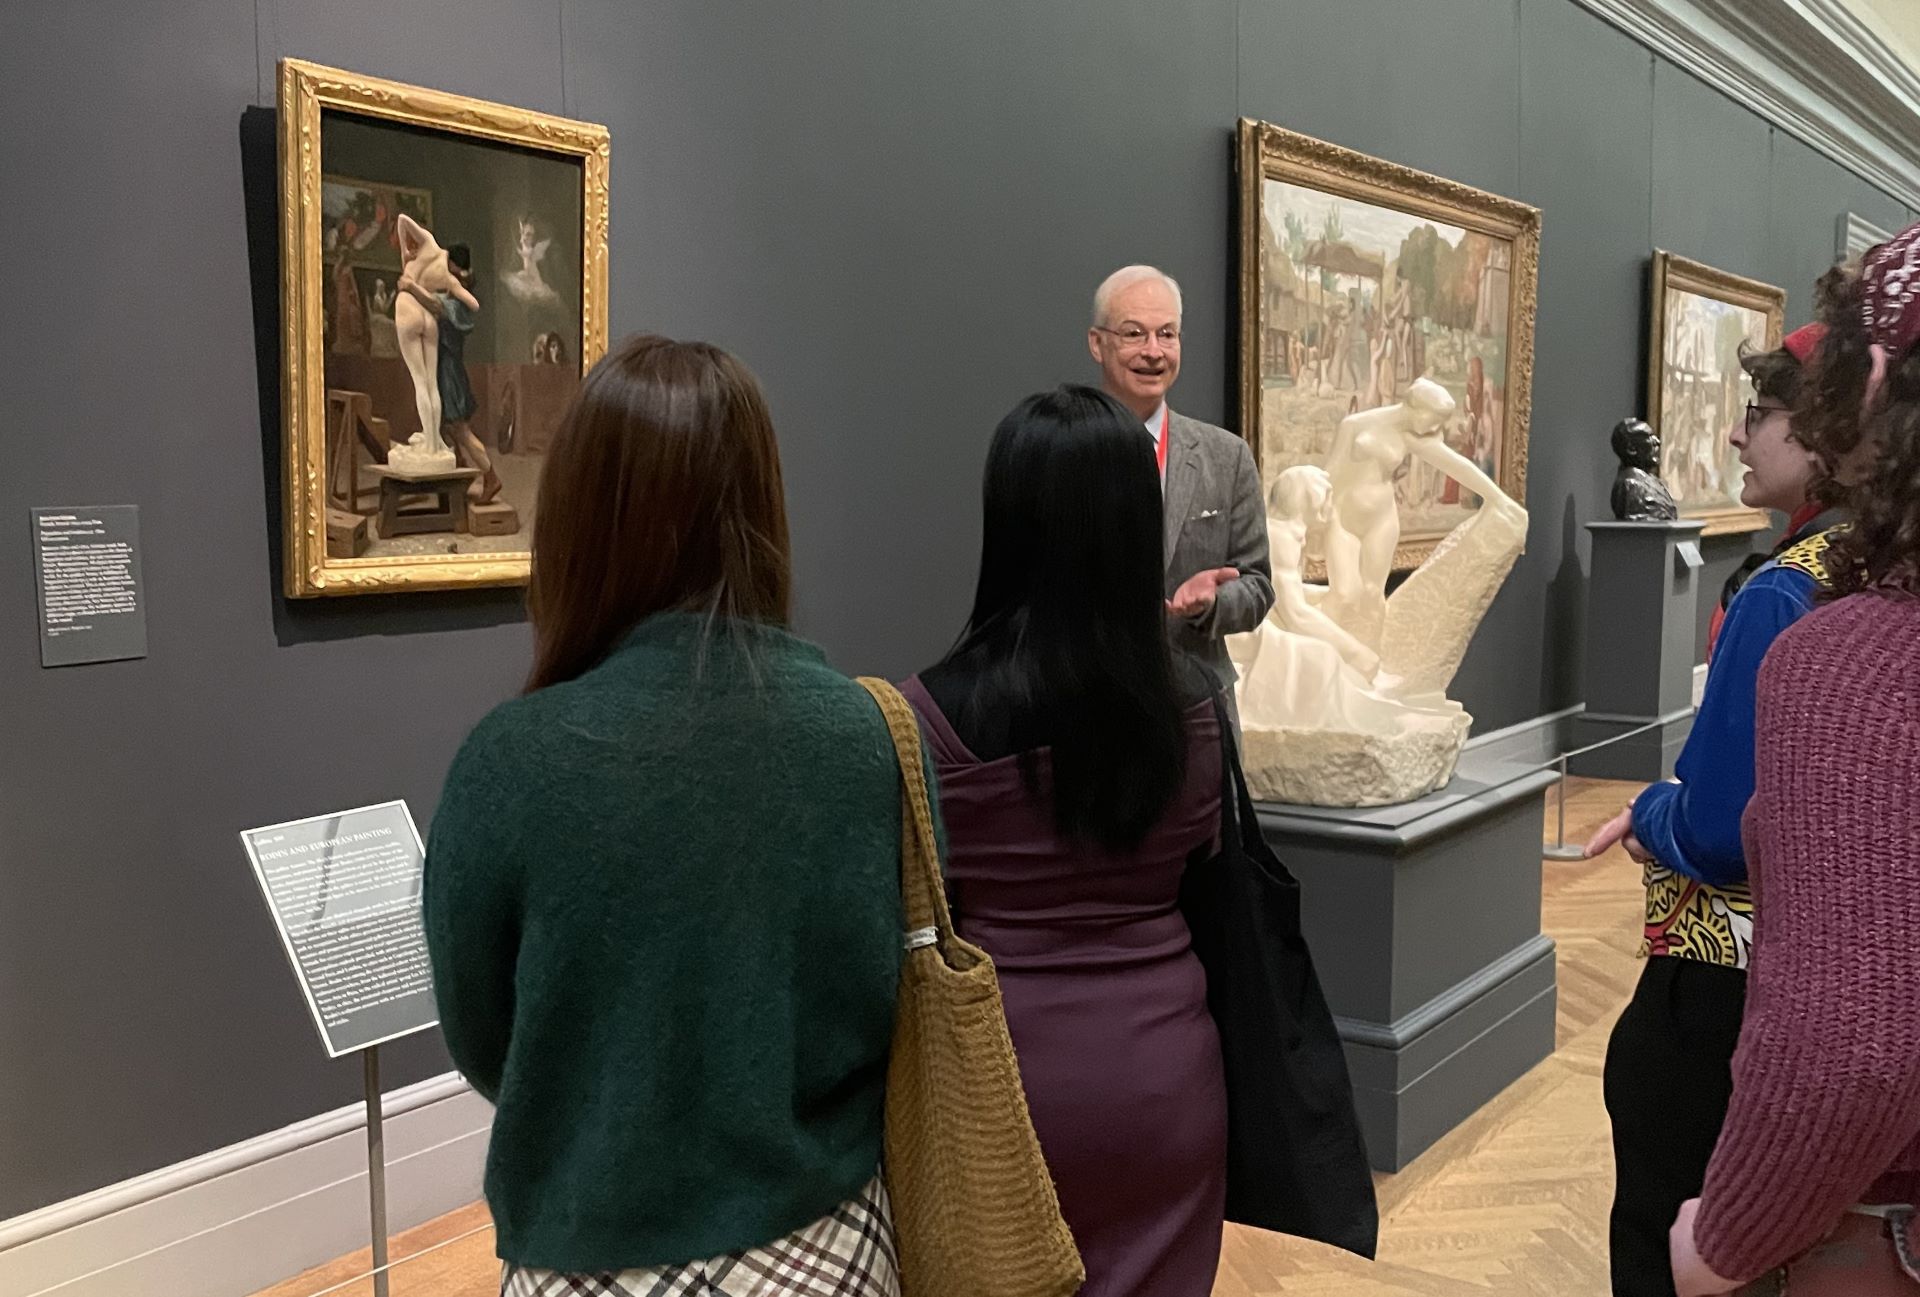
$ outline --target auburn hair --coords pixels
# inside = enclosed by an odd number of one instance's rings
[[[1838,268],[1824,276],[1818,288],[1819,318],[1829,326],[1816,352],[1794,416],[1795,436],[1819,458],[1820,469],[1813,488],[1822,502],[1848,505],[1852,514],[1851,524],[1837,532],[1826,556],[1828,597],[1837,597],[1874,587],[1920,593],[1920,347],[1890,359],[1884,387],[1870,403],[1871,339],[1862,314],[1864,288],[1857,275]]]
[[[537,644],[527,692],[576,678],[602,661],[636,625],[660,611],[702,611],[715,620],[786,627],[790,616],[791,561],[781,468],[772,422],[760,386],[741,360],[710,344],[644,334],[626,339],[594,366],[564,417],[545,459],[534,529],[529,607]]]

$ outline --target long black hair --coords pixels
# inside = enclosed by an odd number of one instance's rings
[[[1050,800],[1060,833],[1116,850],[1138,845],[1176,796],[1186,773],[1186,740],[1165,622],[1161,492],[1152,443],[1138,417],[1097,388],[1070,385],[1025,399],[1000,422],[992,441],[985,474],[982,558],[974,605],[966,630],[948,660],[966,659],[975,683],[966,707],[976,715],[1012,715],[1014,732],[1041,739],[1051,748],[1051,787],[1043,787],[1032,749],[1019,743],[1029,794]]]

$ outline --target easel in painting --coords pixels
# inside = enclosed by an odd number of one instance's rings
[[[364,446],[377,465],[385,463],[391,443],[390,427],[387,420],[373,415],[371,397],[365,392],[330,388],[326,394],[328,504],[344,511],[365,516],[376,511],[377,506],[363,508],[357,447]]]

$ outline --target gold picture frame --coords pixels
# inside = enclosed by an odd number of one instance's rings
[[[1705,521],[1704,535],[1745,533],[1771,527],[1770,513],[1740,504],[1738,488],[1728,491],[1720,483],[1740,473],[1737,454],[1726,436],[1732,420],[1745,415],[1733,405],[1751,397],[1751,384],[1738,364],[1740,342],[1764,351],[1782,345],[1786,290],[1662,250],[1654,251],[1650,268],[1647,420],[1661,438],[1661,475],[1679,506],[1681,518]]]
[[[1524,505],[1534,352],[1541,212],[1532,206],[1252,119],[1241,119],[1237,135],[1240,433],[1251,445],[1266,488],[1284,467],[1321,460],[1344,413],[1390,403],[1412,378],[1427,374],[1465,400],[1449,438],[1469,442],[1468,452],[1515,501]],[[1402,536],[1392,563],[1395,572],[1416,568],[1473,507],[1412,467],[1416,489],[1401,498]],[[1383,315],[1405,340],[1385,378],[1360,344]],[[1479,294],[1471,303],[1447,294],[1471,279]],[[1354,237],[1342,237],[1342,211],[1360,221]],[[1401,256],[1416,256],[1420,265],[1402,275]],[[1285,229],[1275,230],[1269,215],[1278,205]],[[1314,560],[1306,575],[1319,580],[1325,564]],[[1323,221],[1319,239],[1307,225],[1316,213]]]
[[[531,431],[547,438],[572,391],[607,347],[608,130],[600,126],[287,59],[279,64],[278,101],[283,448],[283,586],[290,598],[525,584],[530,574],[531,508],[545,451]],[[432,190],[407,172],[414,167],[443,177],[454,200],[437,202],[443,245],[474,239],[467,273],[489,333],[463,367],[472,415],[459,429],[479,438],[478,456],[457,449],[467,488],[403,497],[435,507],[384,535],[388,515],[399,519],[403,472],[386,467],[385,453],[442,407],[418,397],[424,358],[382,353],[382,304],[402,295],[380,277],[388,250],[349,266],[353,252],[399,236],[408,202],[384,199]],[[487,461],[493,497],[477,486],[476,459]],[[508,272],[515,230],[521,242],[521,270]],[[338,377],[343,365],[365,380],[356,391]],[[453,423],[441,422],[442,442],[461,447]],[[511,191],[487,183],[496,173],[516,178]],[[467,532],[441,526],[443,519],[470,519]],[[366,192],[339,194],[345,175]],[[350,202],[364,210],[337,213],[324,206]],[[454,228],[454,210],[465,207],[467,227]],[[369,514],[367,491],[380,501]]]

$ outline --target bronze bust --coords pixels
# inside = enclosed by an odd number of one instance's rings
[[[1645,421],[1631,417],[1616,424],[1611,435],[1611,446],[1621,464],[1611,491],[1611,506],[1616,519],[1624,521],[1672,521],[1678,517],[1677,507],[1669,489],[1657,476],[1660,448],[1659,437]]]

